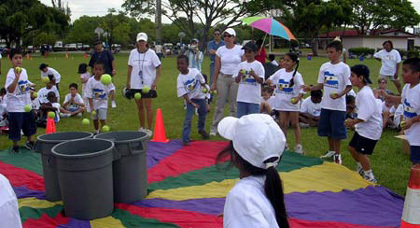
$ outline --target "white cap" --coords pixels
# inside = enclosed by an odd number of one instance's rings
[[[137,39],[136,40],[137,42],[141,40],[147,42],[148,38],[147,34],[142,32],[137,34]]]
[[[336,36],[333,40],[333,41],[337,41],[341,42],[340,36]]]
[[[266,114],[249,114],[251,115],[246,115],[240,118],[230,117],[223,118],[218,125],[218,133],[223,137],[227,139],[232,140],[235,151],[245,160],[256,167],[267,169],[269,165],[263,162],[272,157],[279,158],[274,162],[276,166],[285,148],[286,139],[284,134],[278,125],[273,119],[272,117]]]
[[[224,35],[224,33],[228,33],[228,34],[236,37],[236,33],[234,29],[230,28],[226,29],[223,33]]]

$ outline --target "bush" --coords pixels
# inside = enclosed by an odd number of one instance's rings
[[[419,56],[419,51],[415,49],[411,49],[413,50],[408,51],[407,56],[407,58],[418,58]]]
[[[348,51],[353,54],[358,56],[362,55],[362,54],[366,56],[367,55],[373,55],[375,51],[375,49],[373,48],[361,47],[358,47],[354,48],[350,48]]]
[[[407,51],[402,49],[396,49],[400,54],[401,57],[403,57],[407,56]]]

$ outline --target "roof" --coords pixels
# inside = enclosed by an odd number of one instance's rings
[[[370,30],[370,35],[360,35],[357,30],[353,29],[354,30],[344,30],[334,31],[322,34],[319,35],[320,38],[325,38],[330,37],[328,38],[333,38],[337,36],[344,37],[348,37],[367,36],[378,36],[385,37],[383,36],[400,37],[406,37],[404,38],[418,36],[418,35],[396,29],[386,30]],[[401,35],[397,36],[393,33],[397,32],[404,35]]]

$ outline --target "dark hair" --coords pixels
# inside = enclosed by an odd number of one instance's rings
[[[395,48],[393,46],[393,44],[391,40],[387,40],[385,41],[384,41],[382,45],[386,45],[384,44],[389,43],[391,47],[391,49]]]
[[[288,52],[290,53],[284,54],[289,57],[290,57],[292,61],[296,62],[297,64],[293,73],[292,78],[289,83],[289,87],[292,87],[294,84],[294,78],[296,74],[299,67],[299,60],[298,56],[294,53]]]
[[[23,54],[21,49],[17,48],[12,48],[9,53],[10,60],[11,59],[16,55],[21,55]]]
[[[355,97],[351,95],[346,95],[345,100],[346,98],[346,104],[354,103],[355,101]]]
[[[207,82],[207,78],[208,78],[206,74],[202,74],[203,77],[205,81],[206,84]]]
[[[6,89],[4,87],[0,89],[0,95],[3,95],[7,93]]]
[[[353,72],[358,78],[362,76],[363,76],[363,79],[364,83],[369,84],[371,83],[369,76],[370,76],[370,72],[369,68],[365,65],[361,64],[358,64],[351,67],[351,72]]]
[[[322,90],[315,90],[311,91],[310,95],[311,97],[320,98],[324,95],[323,94]]]
[[[256,44],[259,49],[262,45],[263,43],[263,41],[264,40],[261,39],[257,40],[255,44]]]
[[[42,70],[46,68],[47,66],[48,68],[48,65],[44,63],[41,63],[39,67],[39,70]]]
[[[269,56],[268,57],[270,61],[276,60],[275,59],[275,55],[273,54],[269,54]]]
[[[327,46],[327,48],[333,48],[337,51],[342,51],[343,49],[342,43],[339,41],[334,41],[330,42]]]
[[[242,158],[235,150],[231,141],[227,147],[219,153],[216,159],[216,163],[220,163],[224,158],[228,157],[233,158],[231,157],[235,156],[235,161],[241,164],[243,168],[253,176],[261,176],[265,175],[266,177],[264,185],[264,190],[267,197],[272,205],[274,209],[277,223],[279,227],[284,228],[289,228],[289,223],[288,223],[286,210],[284,202],[284,196],[283,185],[280,177],[275,167],[271,167],[267,169],[264,169],[254,166]],[[265,163],[273,162],[277,160],[277,157],[273,157],[266,160]],[[230,159],[230,163],[229,167],[233,167],[232,166],[233,159]]]
[[[406,59],[403,63],[403,65],[408,65],[411,70],[415,72],[420,72],[420,58],[408,58],[410,59]]]
[[[71,83],[69,86],[69,90],[71,88],[75,88],[77,91],[78,87],[78,84],[74,83]]]
[[[181,60],[182,59],[186,61],[187,63],[188,64],[189,64],[189,60],[188,56],[184,55],[179,55],[177,58],[177,60]]]
[[[85,63],[81,63],[80,65],[79,63],[78,72],[80,74],[82,74],[87,72],[87,67],[89,66]]]
[[[50,91],[47,95],[47,99],[50,101],[49,97],[50,98],[56,98],[56,94],[55,93],[51,91],[51,93]]]
[[[94,66],[99,65],[105,66],[104,65],[104,63],[100,60],[96,61],[94,64]]]
[[[272,94],[273,90],[270,86],[264,86],[262,89],[263,92],[268,92],[266,93]]]
[[[221,30],[219,28],[215,28],[213,33],[217,32],[221,33]]]

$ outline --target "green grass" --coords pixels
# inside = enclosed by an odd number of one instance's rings
[[[383,134],[375,149],[375,153],[371,156],[372,166],[380,184],[385,186],[404,196],[407,184],[410,164],[408,155],[403,154],[401,140],[394,138],[396,131],[386,130]],[[162,108],[167,137],[171,139],[181,139],[183,122],[185,112],[182,99],[177,98],[176,89],[176,78],[178,74],[175,57],[163,58],[162,76],[158,84],[158,98],[153,101],[153,109]],[[117,54],[116,57],[117,74],[114,78],[114,82],[117,88],[116,94],[117,108],[109,110],[108,124],[113,131],[124,130],[137,130],[139,126],[136,107],[134,101],[124,99],[121,94],[121,90],[126,82],[128,54]],[[61,98],[63,99],[68,90],[67,85],[72,82],[81,83],[77,71],[79,63],[88,62],[83,58],[83,54],[71,54],[68,60],[64,58],[64,54],[53,54],[47,59],[33,55],[33,60],[24,60],[23,66],[27,69],[31,81],[37,84],[37,89],[43,88],[38,67],[43,61],[58,70],[62,74],[61,86]],[[327,149],[327,140],[317,136],[316,129],[302,129],[302,136],[303,146],[308,156],[320,157]],[[299,69],[303,76],[306,84],[316,84],[319,67],[328,59],[315,57],[310,61],[302,57]],[[57,131],[93,131],[93,125],[86,126],[82,124],[82,118],[63,119],[57,125]],[[348,140],[344,140],[342,144],[342,149],[344,165],[353,170],[355,165],[347,150]],[[369,66],[375,86],[380,66],[379,62],[368,58],[364,63]],[[4,85],[6,75],[11,63],[3,57],[2,66],[2,75],[0,79],[0,83]],[[0,149],[8,148],[11,144],[6,135],[1,135],[0,140]],[[205,129],[209,129],[213,116],[214,106],[213,102],[211,111],[207,118]],[[205,58],[203,65],[203,72],[209,74],[209,59]],[[294,133],[290,130],[289,135],[289,145],[294,146]],[[192,131],[192,139],[200,139],[195,127]],[[350,59],[349,66],[360,62],[356,59]],[[45,129],[39,128],[37,132],[38,136],[45,133]],[[352,138],[353,132],[349,132],[348,139]],[[222,140],[219,136],[210,139]],[[192,125],[196,126],[197,117]],[[90,117],[86,113],[84,117]]]

